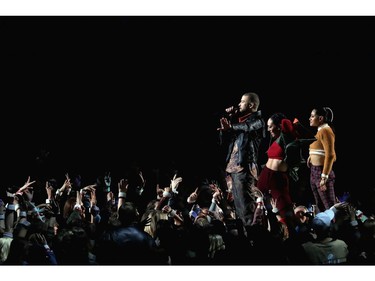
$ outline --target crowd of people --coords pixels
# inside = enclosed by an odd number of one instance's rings
[[[250,92],[242,95],[239,105],[226,108],[226,116],[220,119],[218,131],[220,143],[226,150],[224,164],[214,176],[210,175],[195,186],[184,175],[184,171],[170,167],[148,170],[135,164],[122,174],[101,173],[91,182],[82,174],[69,175],[63,171],[53,177],[40,174],[35,178],[28,177],[23,185],[2,188],[0,196],[0,264],[10,265],[250,265],[375,264],[375,213],[370,206],[365,206],[350,194],[336,194],[335,189],[335,131],[333,125],[333,110],[329,107],[312,107],[309,120],[311,129],[317,129],[312,136],[295,120],[291,120],[281,112],[274,113],[265,121],[259,109],[260,101],[258,94]],[[301,198],[296,191],[301,179],[308,176],[311,195],[311,199]],[[271,140],[267,152],[267,160],[264,166],[259,161],[260,144],[265,141],[268,131]],[[308,148],[308,159],[303,158],[300,151]],[[309,175],[301,173],[307,168]]]

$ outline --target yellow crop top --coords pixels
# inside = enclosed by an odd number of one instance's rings
[[[336,160],[336,156],[334,144],[335,142],[335,135],[332,129],[327,123],[317,128],[318,130],[315,136],[317,140],[310,144],[309,149],[309,154],[321,155],[325,157],[324,160],[324,164],[322,173],[328,175],[332,169],[332,165]]]

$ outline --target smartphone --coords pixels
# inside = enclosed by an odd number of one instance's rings
[[[362,211],[360,210],[356,210],[356,216],[358,220],[359,218],[362,222],[363,224],[368,218],[368,217],[364,215]]]
[[[190,217],[193,219],[194,219],[198,216],[201,211],[201,210],[198,204],[194,204],[190,212],[189,213]]]

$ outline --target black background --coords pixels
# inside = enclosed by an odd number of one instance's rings
[[[42,17],[31,16],[27,17],[0,17],[1,42],[2,96],[0,116],[2,121],[3,171],[5,180],[22,183],[34,170],[42,147],[50,152],[46,166],[61,175],[68,171],[79,172],[87,175],[100,173],[105,169],[120,172],[129,163],[136,161],[147,167],[155,167],[173,162],[177,166],[195,176],[210,173],[223,158],[216,144],[218,120],[226,107],[238,103],[244,92],[256,91],[261,97],[260,109],[266,120],[273,112],[282,111],[292,119],[296,116],[307,128],[311,109],[316,105],[330,106],[334,111],[337,161],[335,165],[338,190],[356,190],[372,184],[371,168],[364,163],[371,160],[372,96],[374,92],[374,66],[375,58],[373,36],[375,17],[271,16],[230,16],[192,17],[132,16]]]

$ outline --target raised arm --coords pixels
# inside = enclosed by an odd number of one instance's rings
[[[127,179],[121,179],[118,183],[118,202],[117,211],[125,201],[126,195],[128,188],[129,184]]]

